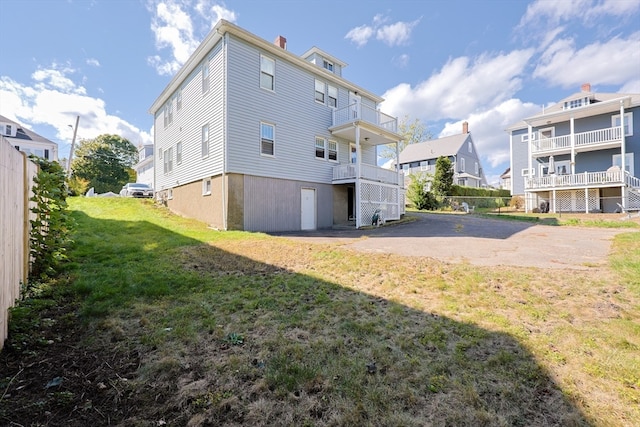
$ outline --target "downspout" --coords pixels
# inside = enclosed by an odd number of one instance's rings
[[[626,140],[625,135],[624,112],[624,105],[623,101],[620,101],[620,116],[621,138],[621,173],[622,183],[621,187],[622,205],[625,210],[628,206],[627,201],[627,197],[628,193],[626,185],[626,164],[625,160],[626,154]]]
[[[356,213],[356,229],[359,229],[361,226],[361,219],[360,217],[362,209],[361,208],[361,185],[360,180],[361,164],[360,139],[360,132],[359,125],[355,124],[356,160],[356,201],[355,205]]]
[[[227,210],[228,202],[226,177],[227,161],[227,157],[228,153],[227,146],[228,116],[227,111],[228,107],[227,100],[228,102],[227,92],[228,88],[227,79],[227,60],[228,34],[226,31],[223,37],[223,46],[222,50],[223,58],[223,107],[222,111],[223,117],[222,154],[223,159],[221,184],[222,202],[223,230],[227,231],[228,227]]]

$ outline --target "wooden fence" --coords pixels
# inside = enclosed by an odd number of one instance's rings
[[[29,210],[33,203],[29,201],[32,194],[33,180],[37,173],[39,167],[29,160],[25,154],[16,150],[4,137],[0,137],[0,349],[2,348],[8,332],[9,308],[13,306],[20,295],[20,286],[28,280],[29,255],[29,242],[30,218],[33,214]]]

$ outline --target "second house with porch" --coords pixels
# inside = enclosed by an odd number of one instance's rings
[[[552,212],[619,212],[623,210],[640,210],[640,126],[640,94],[608,93],[592,92],[590,84],[584,84],[580,91],[564,99],[536,115],[529,117],[507,129],[510,135],[511,159],[511,194],[524,196],[526,210],[543,209]]]
[[[397,120],[377,109],[382,98],[344,79],[342,75],[345,63],[315,47],[300,56],[287,51],[284,37],[279,36],[274,43],[268,42],[225,20],[220,20],[152,105],[150,112],[154,118],[155,168],[155,189],[158,196],[172,211],[204,221],[213,227],[226,230],[281,231],[328,228],[338,224],[349,224],[358,227],[369,224],[376,210],[380,209],[386,219],[399,219],[404,210],[404,190],[400,172],[377,168],[376,146],[397,143],[402,138],[397,132]]]

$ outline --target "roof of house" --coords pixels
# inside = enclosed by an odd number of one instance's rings
[[[428,140],[423,142],[407,145],[399,156],[399,163],[401,164],[432,159],[436,159],[442,156],[453,156],[457,154],[464,143],[471,137],[469,133],[463,133],[449,136],[433,140]]]
[[[511,177],[511,169],[510,167],[506,169],[500,176],[501,179],[506,179]]]
[[[308,71],[319,75],[326,79],[334,82],[375,101],[377,103],[381,103],[384,99],[375,94],[360,87],[341,77],[322,68],[291,52],[261,38],[236,25],[221,18],[214,27],[177,73],[150,107],[149,113],[154,114],[161,109],[164,104],[181,85],[182,83],[201,62],[214,46],[228,33],[256,46],[272,55],[287,60]],[[320,49],[313,49],[309,51],[320,52]],[[340,64],[345,64],[340,60]]]
[[[602,93],[587,91],[581,91],[566,97],[551,106],[546,107],[537,114],[522,120],[509,126],[506,130],[508,131],[521,129],[527,127],[529,123],[534,123],[538,122],[544,118],[552,116],[575,115],[580,112],[583,115],[588,115],[590,110],[596,111],[601,109],[597,107],[609,104],[612,110],[618,107],[618,103],[615,101],[625,102],[627,108],[633,106],[640,106],[640,94],[628,93]],[[586,97],[590,98],[590,104],[585,106],[567,110],[564,109],[564,103]]]
[[[4,135],[4,137],[8,139],[13,141],[18,140],[23,140],[44,143],[56,145],[58,144],[24,127],[20,124],[4,116],[0,115],[0,122],[8,123],[13,125],[17,128],[16,136],[10,136]]]

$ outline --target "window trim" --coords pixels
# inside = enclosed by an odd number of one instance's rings
[[[268,91],[275,92],[275,73],[276,63],[275,59],[265,55],[261,54],[260,55],[259,68],[260,72],[259,77],[259,84],[260,88]],[[273,65],[273,74],[271,74],[267,71],[263,69],[263,60],[270,61]],[[262,80],[263,75],[270,76],[271,78],[271,88],[263,86],[263,78]]]
[[[337,163],[339,160],[339,146],[337,141],[335,140],[328,140],[327,145],[327,159],[329,162],[333,162]],[[335,159],[331,159],[331,151],[335,151]],[[336,145],[335,146],[335,150],[331,149],[332,144]]]
[[[202,66],[202,94],[206,94],[209,92],[210,88],[210,69],[209,65],[208,58],[206,58],[205,61]]]
[[[179,165],[182,163],[182,143],[180,140],[176,145],[176,164]]]
[[[314,88],[315,92],[314,93],[314,98],[316,102],[320,104],[325,105],[326,97],[326,84],[323,80],[315,79]],[[323,86],[322,87],[322,91],[318,90],[319,85]],[[319,99],[319,94],[320,96],[321,99]]]
[[[633,112],[625,112],[624,115],[624,122],[627,127],[628,131],[627,133],[626,131],[624,136],[632,136],[633,134]],[[612,127],[618,127],[620,126],[616,126],[616,119],[620,120],[620,114],[616,114],[611,116],[611,121]]]
[[[270,157],[275,157],[275,153],[276,137],[275,132],[276,132],[274,124],[262,121],[260,123],[259,131],[260,139],[260,143],[259,148],[261,156]],[[264,138],[263,135],[263,126],[271,127],[272,131],[272,139]],[[272,150],[271,148],[272,154],[263,152],[263,145],[266,141],[271,141]]]
[[[173,147],[170,147],[165,150],[164,149],[163,160],[163,170],[165,175],[170,174],[173,170]]]
[[[530,176],[529,175],[529,169],[527,168],[523,168],[521,171],[521,176],[526,177]],[[531,176],[535,176],[535,168],[532,168],[531,172]]]
[[[466,164],[465,159],[464,157],[460,157],[459,162],[459,172],[466,172]]]
[[[167,191],[167,198],[168,200],[172,200],[173,198],[173,188],[168,188]]]

